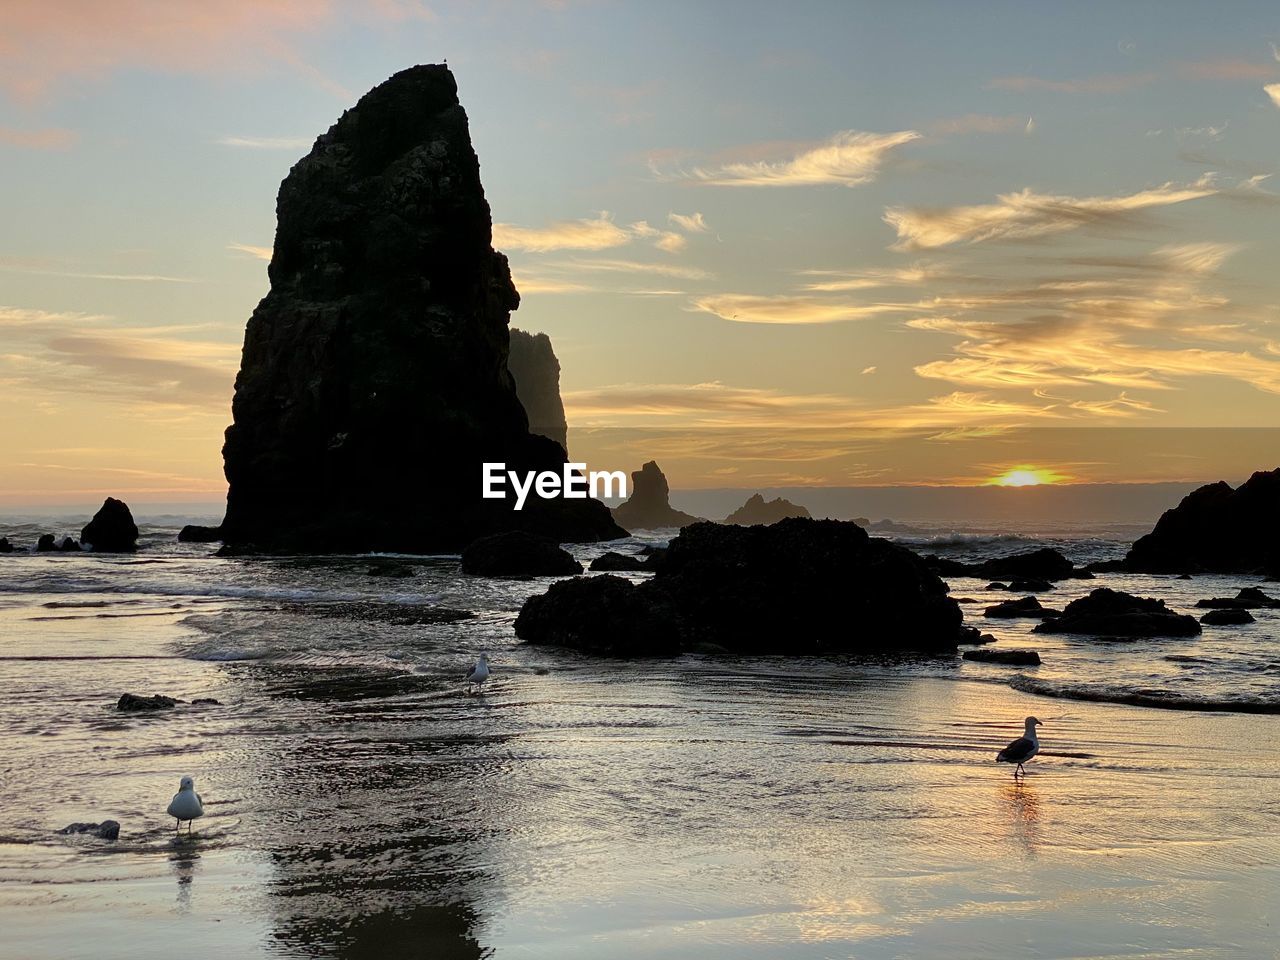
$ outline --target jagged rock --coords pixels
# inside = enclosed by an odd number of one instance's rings
[[[508,367],[509,315],[520,304],[505,257],[491,247],[491,218],[454,77],[445,65],[423,65],[401,71],[360,98],[292,169],[280,187],[269,291],[249,320],[223,454],[229,489],[223,535],[225,552],[456,551],[484,534],[519,529],[565,541],[596,541],[625,535],[598,500],[530,497],[522,511],[513,511],[514,497],[483,499],[482,463],[501,462],[517,472],[561,470],[566,454],[555,441],[531,434]]]
[[[528,417],[530,433],[546,437],[556,442],[567,452],[567,424],[559,387],[561,369],[550,339],[545,333],[532,334],[512,327],[510,331],[510,350],[508,360],[508,368],[514,380],[518,397]]]
[[[1112,637],[1193,636],[1201,632],[1200,624],[1193,616],[1177,613],[1167,608],[1163,600],[1139,597],[1107,588],[1097,588],[1087,595],[1068,604],[1061,615],[1037,625],[1035,632],[1089,634]]]
[[[118,710],[127,712],[160,710],[173,708],[180,701],[171,697],[155,694],[149,697],[140,696],[130,693],[121,694],[116,706]]]
[[[1252,609],[1280,608],[1280,599],[1274,598],[1266,594],[1258,588],[1242,588],[1235,598],[1216,598],[1202,599],[1197,602],[1196,606],[1200,608],[1229,609],[1247,610]]]
[[[1179,504],[1162,515],[1152,531],[1135,542],[1123,561],[1123,568],[1133,572],[1172,573],[1204,571],[1225,573],[1274,572],[1280,569],[1280,473],[1279,469],[1254,473],[1250,479],[1236,489],[1224,482],[1205,485],[1187,495]]]
[[[1255,618],[1245,609],[1214,609],[1200,618],[1200,623],[1206,625],[1241,625],[1256,622]]]
[[[0,553],[12,553],[15,549],[8,539],[7,537],[0,537]]]
[[[223,539],[222,526],[185,525],[180,531],[177,538],[179,542],[204,543],[218,542]]]
[[[191,701],[191,706],[220,706],[221,702],[215,698],[196,698]]]
[[[728,524],[747,525],[770,524],[789,517],[809,518],[811,514],[806,508],[780,497],[766,502],[762,495],[758,493],[751,496],[743,505],[728,516],[724,522]]]
[[[95,552],[135,552],[137,548],[138,528],[127,505],[122,500],[107,497],[102,506],[81,532],[81,540],[92,547]]]
[[[65,537],[61,543],[57,548],[60,552],[80,552],[82,549],[81,544],[71,537]]]
[[[120,825],[118,821],[109,819],[99,823],[76,822],[54,832],[61,835],[88,835],[102,840],[114,841],[118,839],[120,830]]]
[[[653,566],[647,557],[638,555],[630,555],[609,551],[594,559],[589,566],[590,571],[621,572],[641,572],[653,570]]]
[[[737,654],[777,654],[868,653],[904,650],[953,651],[959,643],[978,640],[977,631],[963,626],[959,607],[948,597],[945,585],[914,553],[889,541],[871,538],[859,527],[849,522],[792,518],[767,526],[743,527],[702,522],[685,527],[675,539],[653,577],[637,585],[617,577],[590,577],[570,585],[557,585],[540,597],[530,598],[516,623],[517,636],[529,643],[562,645],[589,652],[616,651],[612,631],[626,627],[621,618],[632,610],[651,611],[644,630],[629,634],[627,655],[658,655],[710,643]]]
[[[671,527],[680,528],[699,521],[701,519],[670,507],[669,501],[669,488],[666,478],[654,460],[644,464],[641,470],[632,472],[631,494],[628,500],[613,509],[613,515],[616,522],[629,530],[667,528]]]
[[[984,612],[985,616],[996,618],[1037,618],[1042,619],[1060,615],[1060,611],[1050,609],[1042,606],[1037,598],[1033,596],[1027,596],[1017,599],[1006,600],[992,606],[988,606]]]
[[[37,552],[51,552],[57,549],[55,538],[53,534],[41,534],[37,540],[36,549]]]
[[[562,576],[580,574],[584,569],[570,554],[553,541],[520,531],[510,531],[480,538],[469,545],[462,553],[462,571],[467,574],[496,577],[545,576]]]
[[[1032,666],[1039,666],[1042,662],[1037,651],[1024,649],[980,649],[964,651],[963,656],[965,660],[1009,665]]]

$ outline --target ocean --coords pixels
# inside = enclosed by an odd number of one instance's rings
[[[456,556],[215,558],[215,545],[177,544],[179,526],[209,517],[142,517],[138,555],[0,554],[0,917],[0,957],[380,956],[392,950],[444,957],[907,956],[1273,956],[1280,818],[1280,610],[1255,610],[1256,624],[1206,628],[1200,637],[1117,642],[1031,633],[1035,620],[985,620],[982,607],[1011,596],[967,577],[949,581],[970,622],[998,637],[997,647],[1034,647],[1045,661],[1034,669],[967,662],[955,657],[705,659],[614,663],[517,643],[511,625],[523,601],[549,582],[462,577]],[[978,522],[943,526],[912,522],[899,543],[966,561],[1053,545],[1079,564],[1117,557],[1146,527],[1111,523],[1016,529]],[[1198,599],[1269,585],[1250,577],[1108,575],[1061,582],[1040,601],[1056,608],[1100,585],[1156,597],[1187,613]],[[1042,719],[1043,752],[1022,785],[991,760],[1031,713]],[[194,776],[208,811],[190,839],[177,837],[163,811],[182,774]],[[124,692],[219,701],[149,714],[118,713],[114,702]],[[23,545],[45,531],[75,535],[46,518],[0,517],[0,533]],[[116,843],[53,833],[70,822],[120,820]],[[462,675],[480,651],[489,652],[495,676],[481,695],[466,694]],[[385,577],[388,559],[413,566],[413,577]],[[607,547],[572,547],[585,562]],[[620,545],[665,542],[659,534]]]

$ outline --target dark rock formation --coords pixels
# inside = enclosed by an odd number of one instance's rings
[[[221,702],[215,698],[196,698],[191,701],[191,706],[220,706]]]
[[[791,517],[809,518],[811,514],[806,508],[780,497],[766,502],[762,495],[758,493],[751,496],[743,505],[728,516],[724,522],[728,524],[744,525],[769,524]]]
[[[185,525],[180,531],[177,538],[179,542],[204,543],[218,542],[223,539],[222,526]]]
[[[592,571],[617,572],[641,572],[650,571],[654,568],[648,557],[639,555],[630,555],[609,551],[594,559],[588,568]]]
[[[102,840],[114,841],[118,839],[120,830],[120,825],[118,821],[108,819],[100,823],[76,822],[54,832],[61,835],[88,835]]]
[[[1043,622],[1034,628],[1036,632],[1087,634],[1111,637],[1192,636],[1201,633],[1200,625],[1194,617],[1177,613],[1167,608],[1163,600],[1137,597],[1107,588],[1097,588],[1087,595],[1068,604],[1060,616]]]
[[[1009,591],[1025,593],[1036,593],[1055,589],[1054,584],[1049,581],[1031,578],[1032,579],[1016,579],[1010,582],[1007,588]]]
[[[553,541],[520,531],[509,531],[483,537],[470,544],[462,553],[462,571],[468,574],[493,577],[550,576],[576,575],[583,572],[583,567],[566,551]]]
[[[8,539],[7,537],[0,537],[0,553],[12,553],[15,549]]]
[[[1242,588],[1235,598],[1216,598],[1202,599],[1197,602],[1196,606],[1200,608],[1248,610],[1255,609],[1280,608],[1280,599],[1274,598],[1257,588]]]
[[[223,536],[227,551],[453,551],[486,534],[518,528],[564,541],[595,541],[623,535],[602,504],[590,499],[530,498],[522,511],[513,511],[514,498],[482,498],[482,463],[501,462],[517,472],[560,470],[566,455],[555,441],[531,434],[507,366],[509,313],[520,304],[505,257],[491,247],[491,217],[453,74],[441,64],[405,69],[363,96],[292,169],[280,187],[269,291],[249,320],[223,454],[229,489]]]
[[[965,660],[1009,665],[1032,666],[1039,666],[1042,661],[1037,651],[1024,649],[980,649],[964,651],[963,656]]]
[[[55,538],[53,534],[41,534],[37,540],[36,549],[37,552],[50,552],[57,549]]]
[[[1200,623],[1206,625],[1241,625],[1256,622],[1255,618],[1245,609],[1214,609],[1200,618]]]
[[[986,617],[1001,618],[1035,618],[1042,619],[1060,615],[1060,611],[1049,609],[1042,606],[1037,598],[1033,596],[1027,596],[1022,598],[1007,600],[986,608],[984,612]]]
[[[870,653],[909,650],[954,650],[959,643],[978,641],[978,631],[964,628],[959,607],[947,596],[946,587],[913,552],[884,540],[870,538],[863,529],[849,522],[792,518],[767,526],[738,527],[704,522],[688,526],[672,542],[654,577],[638,585],[615,577],[593,577],[557,586],[527,602],[515,625],[518,636],[530,643],[562,645],[589,652],[615,651],[619,645],[612,632],[629,628],[622,620],[633,611],[645,611],[644,629],[629,633],[626,655],[653,655],[715,646],[736,654],[777,654]]]
[[[991,579],[1055,581],[1071,578],[1092,578],[1093,574],[1086,569],[1078,568],[1058,550],[1051,548],[1042,548],[1036,550],[972,563],[929,555],[925,559],[931,567],[944,576],[968,576]]]
[[[81,532],[81,540],[92,547],[95,552],[135,552],[137,548],[138,528],[127,505],[122,501],[108,496],[98,511]]]
[[[126,693],[121,695],[117,703],[117,710],[129,712],[142,711],[149,711],[173,708],[180,701],[171,697],[155,694],[149,697],[140,696],[130,693]]]
[[[556,441],[567,454],[567,424],[559,387],[560,365],[548,336],[544,333],[532,334],[512,327],[510,331],[510,349],[508,359],[508,368],[514,380],[518,398],[528,417],[529,432]]]
[[[669,501],[669,488],[666,478],[655,461],[648,461],[641,470],[632,472],[631,494],[628,500],[612,510],[616,522],[629,530],[666,528],[670,527],[681,528],[701,519],[670,507]]]
[[[1164,513],[1151,532],[1135,542],[1123,562],[1123,568],[1131,571],[1156,573],[1280,571],[1280,473],[1279,469],[1258,473],[1235,490],[1224,481],[1203,486],[1184,497],[1178,506]]]
[[[81,544],[71,537],[65,537],[61,543],[57,548],[60,552],[80,552],[82,549]]]

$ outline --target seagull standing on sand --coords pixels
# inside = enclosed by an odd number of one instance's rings
[[[180,781],[180,789],[173,797],[167,809],[168,814],[176,819],[175,833],[179,830],[182,821],[188,821],[190,835],[192,822],[204,814],[203,802],[199,794],[195,791],[193,778],[189,776],[183,776]]]
[[[469,669],[466,675],[469,690],[473,687],[478,690],[482,689],[483,685],[490,676],[489,662],[486,654],[482,653],[475,664]]]
[[[1013,763],[1017,764],[1014,774],[1015,778],[1020,774],[1025,774],[1023,764],[1031,760],[1039,752],[1039,744],[1035,728],[1042,724],[1037,718],[1030,716],[1025,719],[1025,731],[1023,736],[1013,741],[996,755],[997,762]]]

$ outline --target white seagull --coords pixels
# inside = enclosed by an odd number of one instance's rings
[[[475,664],[469,669],[466,675],[466,680],[468,684],[468,689],[474,687],[481,690],[490,675],[490,670],[487,654],[482,653]]]
[[[168,814],[176,819],[175,832],[179,831],[182,820],[188,821],[190,834],[192,821],[204,815],[203,803],[199,794],[195,791],[193,778],[189,776],[183,776],[180,781],[180,789],[173,797],[167,809]]]
[[[1017,765],[1014,774],[1016,778],[1020,773],[1024,773],[1023,764],[1031,760],[1039,752],[1039,744],[1035,728],[1043,724],[1036,717],[1030,716],[1025,719],[1025,731],[1023,736],[1013,741],[996,755],[997,762],[1013,763]]]

